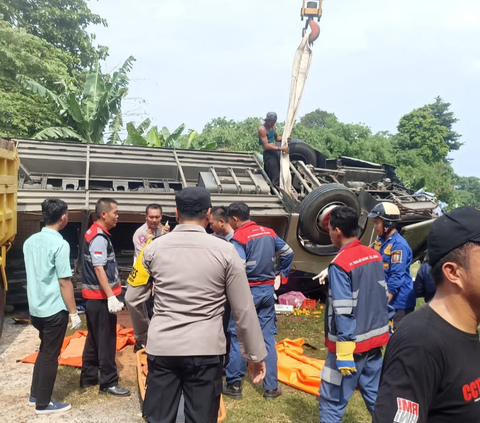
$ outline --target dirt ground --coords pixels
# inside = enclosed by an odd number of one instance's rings
[[[79,381],[79,370],[65,367],[59,368],[56,385],[53,395],[53,400],[72,402],[72,411],[59,415],[36,416],[33,407],[28,406],[29,391],[33,369],[33,365],[17,362],[17,360],[35,351],[39,346],[38,333],[33,326],[15,324],[10,316],[6,316],[3,333],[0,344],[0,422],[7,423],[47,422],[52,423],[62,422],[91,423],[116,422],[120,421],[136,423],[144,422],[141,416],[141,402],[139,396],[136,379],[135,358],[132,345],[117,353],[117,362],[120,378],[120,384],[132,390],[132,395],[127,398],[116,398],[111,396],[99,395],[96,388],[80,389],[78,385]],[[118,323],[123,323],[120,317]]]

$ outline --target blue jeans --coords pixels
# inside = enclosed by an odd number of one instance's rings
[[[323,369],[320,375],[322,379],[320,389],[319,407],[320,423],[341,423],[344,414],[349,400],[353,394],[357,385],[367,407],[368,411],[372,414],[378,391],[380,377],[383,360],[380,347],[362,354],[354,354],[355,366],[357,371],[356,375],[346,377],[341,374],[336,365],[336,354],[329,352]]]
[[[266,376],[263,383],[264,390],[272,390],[278,388],[277,353],[275,347],[276,321],[274,291],[273,285],[260,285],[250,287],[266,347],[267,351],[267,357],[265,358],[266,370]],[[228,330],[231,335],[231,344],[229,362],[226,368],[226,378],[227,384],[231,384],[237,381],[241,381],[245,375],[246,369],[246,364],[242,359],[237,336],[232,317],[230,319]]]

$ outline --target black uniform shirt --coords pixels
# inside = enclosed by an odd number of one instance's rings
[[[375,406],[373,423],[480,423],[480,343],[478,334],[466,333],[452,326],[435,312],[430,306],[426,305],[419,310],[405,317],[387,346],[383,366],[378,395]]]

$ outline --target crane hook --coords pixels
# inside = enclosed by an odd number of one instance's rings
[[[309,44],[312,46],[313,42],[317,40],[320,34],[320,29],[319,24],[312,19],[308,17],[305,27],[302,31],[302,37],[304,37],[308,26],[310,26],[311,34],[310,32],[309,39]]]

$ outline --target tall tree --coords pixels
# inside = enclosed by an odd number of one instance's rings
[[[93,13],[89,8],[86,0],[1,0],[0,5],[0,15],[15,28],[22,29],[69,53],[77,59],[76,66],[82,68],[88,68],[94,65],[98,60],[106,57],[108,50],[105,46],[94,46],[95,36],[87,30],[93,25],[100,25],[107,26],[106,20]]]
[[[444,161],[449,151],[449,146],[445,143],[445,138],[447,134],[447,129],[438,123],[428,106],[424,106],[405,115],[400,119],[398,127],[397,145],[399,150],[413,150],[428,164]]]
[[[77,139],[83,142],[101,144],[105,142],[104,136],[107,126],[111,132],[109,143],[115,143],[118,139],[118,132],[122,126],[121,102],[128,92],[129,79],[128,74],[135,59],[130,56],[119,69],[111,75],[101,73],[98,62],[92,72],[87,75],[83,89],[79,89],[73,85],[69,85],[62,80],[63,92],[58,95],[36,81],[24,75],[18,75],[17,80],[25,90],[46,99],[55,106],[61,117],[66,120],[68,124],[73,130],[63,126],[45,128],[34,136],[38,139]]]
[[[459,141],[461,135],[456,132],[452,130],[453,125],[459,120],[454,117],[454,113],[449,111],[451,103],[446,102],[439,96],[437,96],[434,103],[429,104],[428,107],[430,108],[431,112],[439,124],[447,129],[447,132],[444,138],[444,140],[448,146],[451,151],[458,150],[464,143]]]
[[[328,121],[332,121],[337,122],[338,120],[335,114],[319,109],[317,109],[314,111],[306,114],[300,118],[300,125],[301,125],[307,128],[326,128]]]
[[[55,108],[46,101],[30,93],[23,91],[15,80],[16,74],[25,74],[36,80],[41,80],[45,87],[55,93],[59,93],[60,88],[56,82],[60,77],[69,82],[69,70],[73,69],[73,59],[71,55],[53,46],[45,41],[26,32],[12,27],[6,22],[0,20],[0,136],[7,137],[31,137],[37,132],[45,127],[62,125],[62,118],[56,113]]]

